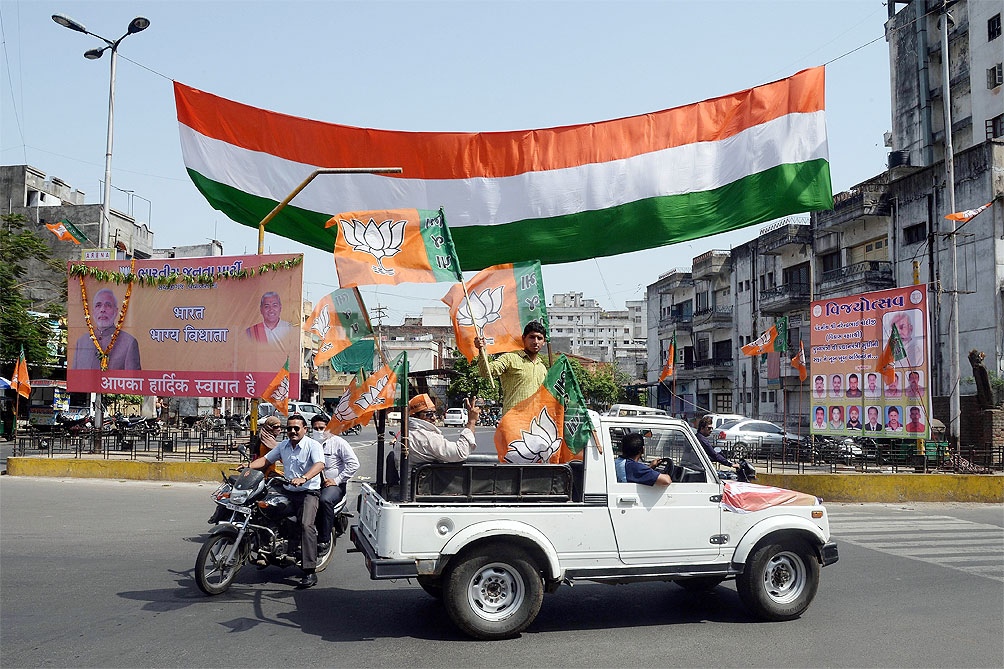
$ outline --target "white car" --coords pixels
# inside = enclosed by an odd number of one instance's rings
[[[451,408],[446,411],[444,422],[444,426],[465,426],[468,421],[468,413],[466,409],[462,408]]]

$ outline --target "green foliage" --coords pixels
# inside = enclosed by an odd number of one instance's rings
[[[611,364],[601,364],[592,372],[584,368],[578,360],[569,358],[569,360],[589,407],[595,410],[604,410],[611,405],[624,399],[624,392],[623,387],[629,380],[628,376]]]
[[[53,262],[49,248],[40,236],[25,227],[26,217],[19,214],[0,214],[0,309],[0,361],[9,375],[23,347],[29,367],[29,377],[38,378],[45,376],[40,366],[53,363],[47,345],[51,336],[55,334],[45,319],[29,315],[31,304],[22,292],[28,280],[26,261],[35,260],[49,263]]]
[[[453,370],[459,374],[451,382],[448,388],[448,406],[461,406],[464,398],[475,395],[489,403],[501,403],[501,389],[498,382],[493,389],[488,381],[481,376],[476,364],[468,361],[458,350],[454,350],[453,357]]]

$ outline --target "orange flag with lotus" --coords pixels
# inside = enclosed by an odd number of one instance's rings
[[[340,286],[345,288],[363,285],[387,284],[392,285],[408,282],[462,281],[462,273],[443,210],[394,209],[394,210],[348,212],[337,215],[328,220],[325,227],[338,227],[334,252],[334,258]]]
[[[522,349],[522,330],[531,321],[538,321],[548,330],[543,283],[539,261],[498,265],[482,270],[466,283],[469,301],[462,284],[455,284],[441,300],[448,305],[458,349],[470,361],[478,355],[473,340],[479,331],[483,332],[487,353],[499,353]]]
[[[262,393],[261,399],[271,403],[284,415],[288,415],[289,389],[289,359],[287,358],[284,367],[280,370]]]

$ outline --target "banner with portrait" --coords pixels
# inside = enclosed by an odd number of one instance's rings
[[[869,436],[875,438],[930,438],[930,384],[929,323],[926,285],[914,285],[839,298],[814,301],[811,306],[810,396],[811,400],[810,427],[813,434],[840,436]],[[887,384],[878,363],[883,350],[889,343],[894,326],[902,341],[904,355],[896,358]]]
[[[123,393],[152,396],[257,397],[289,359],[290,399],[299,397],[300,380],[302,300],[302,256],[297,254],[221,256],[124,261],[70,262],[68,268],[67,388],[72,392]],[[127,281],[131,272],[143,281]]]

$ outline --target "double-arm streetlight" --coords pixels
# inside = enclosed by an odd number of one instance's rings
[[[111,51],[109,97],[106,144],[104,184],[101,217],[99,224],[100,248],[107,248],[109,239],[111,174],[114,114],[115,78],[118,45],[128,36],[142,31],[150,26],[150,21],[143,17],[136,17],[131,21],[125,34],[113,41],[89,31],[80,23],[69,17],[55,13],[52,18],[56,23],[72,30],[96,37],[104,42],[106,46],[89,50],[84,53],[84,57],[93,60],[99,59],[107,49]]]

